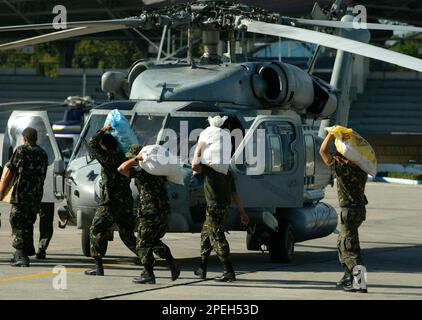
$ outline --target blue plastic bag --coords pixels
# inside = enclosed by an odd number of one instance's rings
[[[130,125],[129,121],[127,119],[118,109],[113,109],[107,116],[105,123],[105,125],[110,124],[113,129],[110,133],[114,136],[118,143],[119,149],[124,153],[126,153],[132,144],[139,144],[138,140]]]

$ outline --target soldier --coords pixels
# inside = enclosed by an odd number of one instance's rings
[[[139,167],[133,168],[139,164],[139,161],[143,161],[142,155],[138,155],[143,146],[140,145],[132,145],[126,156],[131,159],[127,161],[119,167],[118,171],[126,176],[135,178],[135,183],[139,191],[138,218],[137,252],[144,266],[144,270],[139,277],[133,279],[134,283],[140,284],[144,283],[155,284],[155,276],[153,272],[153,268],[155,261],[153,254],[154,253],[161,258],[166,260],[171,271],[171,277],[172,281],[177,280],[180,274],[180,267],[173,257],[170,249],[161,239],[165,234],[168,228],[168,223],[170,215],[170,206],[166,188],[167,178],[163,176],[156,176],[148,173]]]
[[[91,255],[95,260],[96,268],[92,270],[87,270],[84,274],[89,275],[103,276],[104,272],[102,260],[106,252],[107,244],[109,237],[110,228],[116,223],[119,229],[119,236],[127,247],[136,254],[136,239],[134,234],[136,222],[136,217],[132,210],[133,200],[130,185],[130,179],[120,174],[117,169],[123,162],[127,160],[124,154],[119,151],[117,141],[108,131],[112,130],[111,125],[107,125],[98,131],[94,137],[90,140],[89,144],[92,154],[102,166],[101,176],[102,180],[101,191],[102,189],[102,199],[93,219],[90,231]]]
[[[55,208],[54,203],[46,203],[42,202],[40,207],[39,216],[39,235],[38,250],[36,254],[36,259],[46,259],[46,251],[49,244],[52,238],[54,230],[54,225],[53,227]],[[43,121],[40,118],[36,117],[31,120],[31,127],[37,131],[37,145],[41,147],[47,154],[47,156],[54,155],[48,135],[47,130]],[[12,127],[12,133],[15,129],[20,130],[16,127]],[[10,158],[12,154],[8,157]]]
[[[333,135],[329,133],[322,144],[320,151],[321,156],[324,161],[333,171],[337,179],[337,187],[339,203],[341,208],[340,219],[341,220],[340,229],[337,245],[339,256],[339,260],[345,271],[344,275],[336,285],[346,291],[353,292],[367,292],[366,288],[355,289],[353,286],[353,276],[357,276],[359,271],[353,269],[357,266],[363,266],[363,262],[360,249],[358,229],[362,223],[366,218],[366,208],[367,200],[365,194],[365,186],[367,179],[367,174],[355,164],[344,157],[338,151],[332,156],[328,151],[330,141],[333,139]],[[342,139],[348,139],[351,135],[345,134]]]
[[[20,146],[14,151],[10,161],[6,164],[4,182],[1,187],[6,187],[10,182],[14,174],[16,178],[12,193],[11,202],[12,206],[10,216],[10,221],[12,229],[13,242],[13,246],[16,250],[10,265],[17,267],[29,267],[30,263],[29,256],[35,255],[35,250],[33,242],[33,224],[35,223],[37,215],[41,208],[41,202],[43,195],[44,182],[46,175],[48,164],[48,157],[45,151],[41,147],[37,145],[37,131],[29,126],[22,133],[24,144]],[[3,199],[5,190],[0,189],[0,199]]]
[[[229,257],[230,249],[224,233],[224,224],[227,213],[227,209],[229,206],[232,198],[236,202],[240,215],[240,220],[243,225],[249,224],[249,218],[244,209],[240,199],[237,193],[233,177],[229,170],[227,175],[217,172],[210,167],[200,163],[202,144],[198,142],[192,163],[192,170],[204,176],[204,189],[206,202],[207,206],[206,211],[206,218],[201,233],[201,258],[199,268],[193,273],[201,279],[206,279],[208,257],[214,249],[220,261],[223,265],[224,269],[223,275],[214,279],[221,282],[230,282],[236,280],[234,271]]]

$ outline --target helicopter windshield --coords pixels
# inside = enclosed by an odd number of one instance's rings
[[[90,118],[89,122],[87,124],[88,127],[83,137],[80,137],[86,139],[88,142],[90,138],[94,136],[95,133],[103,127],[107,116],[106,114],[93,114]],[[85,144],[84,143],[80,143],[79,148],[75,154],[75,158],[77,158],[82,157],[87,155],[87,149]]]
[[[133,128],[138,140],[141,145],[151,145],[156,143],[157,137],[160,130],[162,128],[165,117],[164,115],[150,115],[152,114],[144,115],[136,114],[133,123]]]

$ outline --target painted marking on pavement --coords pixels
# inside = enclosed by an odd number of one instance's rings
[[[43,272],[14,277],[8,278],[0,279],[0,283],[4,283],[18,281],[32,279],[34,279],[48,276],[57,275],[51,271],[46,271],[48,272]],[[116,263],[112,264],[104,264],[104,267],[112,267],[130,265],[134,266],[134,264],[126,263]],[[66,268],[66,271],[70,271],[72,272],[84,270],[88,270],[91,268],[88,267],[84,268]]]

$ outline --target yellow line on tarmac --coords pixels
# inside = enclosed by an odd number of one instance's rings
[[[51,276],[57,274],[52,271],[46,271],[48,272],[43,272],[14,277],[2,279],[0,279],[0,283],[4,283],[18,281],[30,279],[40,278],[42,277]],[[104,264],[104,267],[110,267],[126,265],[132,265],[134,264],[126,263],[117,263],[113,264]],[[90,268],[86,267],[88,268],[66,268],[66,271],[76,271],[87,270]]]
[[[17,281],[22,280],[31,279],[48,276],[54,275],[53,271],[49,271],[47,272],[43,272],[34,274],[30,274],[22,276],[14,277],[10,278],[0,279],[0,283],[3,283]],[[82,270],[79,268],[66,268],[67,271],[77,271]]]

